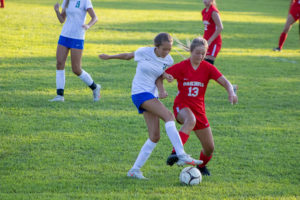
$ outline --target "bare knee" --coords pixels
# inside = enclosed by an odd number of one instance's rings
[[[65,62],[60,60],[57,60],[56,66],[57,70],[63,70],[65,66]]]
[[[153,133],[155,134],[150,134],[149,138],[152,142],[157,143],[159,142],[160,138],[160,133]]]
[[[72,71],[75,75],[80,76],[82,72],[81,68],[79,67],[81,66],[74,66],[76,67],[72,66]]]
[[[213,154],[214,150],[214,144],[211,144],[207,146],[203,149],[203,153],[207,156],[211,156]]]
[[[195,116],[190,116],[192,117],[187,117],[189,118],[185,119],[184,124],[185,128],[190,130],[190,131],[194,129],[192,128],[194,128],[196,124],[196,120]]]
[[[172,112],[168,110],[163,119],[165,122],[171,121],[175,121],[175,118]]]

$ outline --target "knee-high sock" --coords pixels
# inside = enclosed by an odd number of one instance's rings
[[[203,167],[211,160],[212,156],[211,154],[211,156],[207,156],[204,154],[203,153],[201,150],[200,156],[200,160],[204,161],[203,162],[201,165],[198,165],[200,168]]]
[[[64,92],[65,82],[65,70],[56,70],[56,81],[57,95],[59,95],[63,96]]]
[[[139,154],[132,168],[133,170],[135,169],[139,169],[143,166],[150,156],[153,150],[156,146],[157,143],[152,142],[149,138],[145,143],[141,149]]]
[[[168,136],[174,148],[178,156],[179,155],[185,154],[185,153],[182,142],[181,140],[174,121],[169,121],[165,123],[165,128]]]
[[[279,46],[278,46],[281,50],[287,37],[287,34],[283,32],[282,32],[279,39]]]
[[[85,71],[82,69],[82,72],[80,76],[79,77],[87,86],[91,86],[93,83],[94,82],[90,75]]]
[[[179,135],[183,144],[184,145],[187,141],[189,137],[189,134],[187,134],[181,131],[179,131]],[[173,146],[172,154],[173,153],[175,153],[175,150]]]

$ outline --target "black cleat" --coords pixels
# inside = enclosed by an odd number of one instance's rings
[[[169,157],[168,157],[166,162],[167,164],[168,165],[173,166],[178,160],[178,158],[175,152],[172,152]]]
[[[280,52],[282,50],[278,47],[274,48],[273,47],[273,51],[277,51]]]
[[[202,167],[197,166],[197,167],[200,171],[203,176],[210,176],[210,173],[206,166]]]

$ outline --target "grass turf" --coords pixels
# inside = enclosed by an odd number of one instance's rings
[[[174,0],[153,1],[147,0],[110,1],[106,0],[92,0],[99,22],[86,33],[85,49],[82,61],[83,68],[92,75],[95,81],[102,85],[102,100],[97,103],[92,103],[92,93],[71,71],[69,58],[66,67],[65,103],[51,103],[47,101],[55,96],[55,54],[58,37],[62,27],[56,18],[53,8],[54,2],[47,0],[41,1],[9,0],[0,12],[1,33],[0,64],[0,199],[178,199],[300,199],[300,140],[299,136],[300,106],[300,92],[299,45],[297,25],[290,31],[282,53],[274,52],[270,50],[277,45],[279,36],[283,28],[288,8],[288,2],[279,0],[271,1],[246,0],[237,2],[232,0],[217,1],[224,25],[222,50],[216,61],[216,65],[231,82],[239,85],[239,105],[231,106],[227,101],[226,91],[212,81],[209,86],[206,97],[206,111],[214,134],[215,144],[214,157],[208,166],[212,173],[212,177],[205,177],[200,185],[193,187],[180,186],[178,178],[181,168],[165,166],[165,161],[171,150],[171,145],[161,124],[161,140],[142,170],[149,181],[130,180],[126,176],[147,136],[146,126],[142,117],[138,115],[130,99],[130,88],[136,65],[133,61],[100,61],[96,56],[102,52],[112,54],[122,52],[131,52],[142,46],[152,45],[152,40],[157,33],[165,31],[183,40],[192,38],[204,32],[201,17],[202,2],[191,0],[184,1]],[[199,154],[201,146],[193,133],[184,148],[196,158]],[[170,109],[176,92],[176,84],[164,84],[170,96],[162,102]],[[174,51],[171,54],[178,63],[182,58]]]

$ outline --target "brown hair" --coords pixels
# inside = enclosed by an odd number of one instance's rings
[[[161,45],[162,45],[163,42],[168,42],[173,43],[173,39],[170,34],[163,32],[161,33],[159,33],[154,39],[154,44],[157,48],[158,47]]]
[[[193,40],[190,46],[190,52],[192,52],[195,48],[199,46],[203,46],[205,49],[206,50],[208,49],[208,45],[207,41],[203,38],[201,37],[200,37],[193,39]]]

